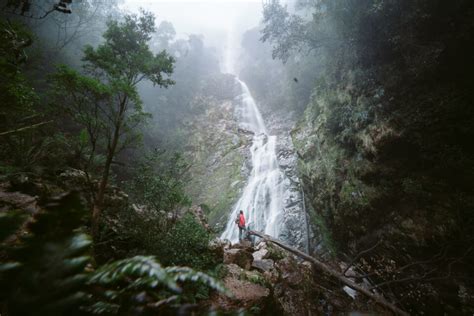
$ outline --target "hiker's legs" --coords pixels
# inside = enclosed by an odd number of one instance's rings
[[[242,237],[244,229],[240,227],[239,228],[239,240],[240,242],[243,238],[243,235]]]

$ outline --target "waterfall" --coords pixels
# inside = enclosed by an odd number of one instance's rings
[[[240,198],[234,206],[227,223],[225,230],[220,237],[223,239],[227,239],[234,243],[238,241],[238,230],[235,220],[240,210],[243,210],[247,222],[253,230],[256,230],[275,237],[278,237],[283,219],[283,192],[282,181],[284,176],[279,167],[276,154],[276,147],[277,137],[269,135],[260,112],[246,84],[237,78],[236,80],[241,89],[241,93],[235,100],[237,104],[236,113],[239,118],[239,123],[241,128],[253,132],[254,134],[250,150],[251,154],[252,169],[247,183]]]

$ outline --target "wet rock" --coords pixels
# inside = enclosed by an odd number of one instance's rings
[[[252,255],[248,250],[244,249],[233,248],[224,251],[224,262],[225,264],[229,264],[233,263],[247,270],[249,270],[251,267],[253,259]]]
[[[0,188],[0,211],[7,211],[13,209],[22,209],[28,211],[26,212],[35,213],[39,209],[37,203],[36,197],[25,194],[18,192],[9,192],[2,190],[5,188]]]
[[[256,251],[252,254],[253,256],[254,261],[257,260],[267,259],[268,257],[269,252],[266,248],[262,248]]]
[[[264,272],[270,271],[274,269],[274,261],[270,259],[262,259],[260,260],[254,260],[252,263],[252,267]]]

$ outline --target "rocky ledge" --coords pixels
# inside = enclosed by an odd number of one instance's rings
[[[316,271],[310,263],[297,258],[285,250],[269,242],[262,241],[253,246],[248,241],[233,245],[215,239],[211,245],[214,250],[219,249],[223,262],[223,282],[225,286],[231,293],[231,297],[215,293],[206,303],[212,309],[230,313],[244,310],[252,314],[305,315],[335,315],[354,311],[367,312],[380,311],[379,307],[368,301],[363,297],[349,291],[335,281]]]

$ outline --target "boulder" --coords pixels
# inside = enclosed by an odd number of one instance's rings
[[[253,260],[252,267],[264,272],[270,271],[274,269],[274,261],[270,259],[264,259],[260,260]]]
[[[319,295],[318,288],[315,284],[313,270],[310,264],[304,263],[299,263],[291,257],[287,257],[274,264],[280,275],[280,277],[274,287],[274,299],[281,307],[285,315],[321,315],[322,311],[319,308],[318,300],[313,299]]]
[[[229,248],[229,244],[231,244],[226,240],[222,240],[218,238],[214,238],[208,243],[208,247],[210,251],[216,255],[216,257],[221,258],[223,258],[224,254],[224,250]]]
[[[61,173],[58,178],[61,183],[66,186],[73,189],[82,189],[87,188],[87,184],[88,182],[87,177],[85,172],[81,170],[70,168]]]
[[[253,259],[252,254],[248,251],[246,249],[232,248],[233,249],[228,249],[224,251],[224,262],[225,264],[229,264],[233,263],[236,264],[244,269],[249,270],[251,267]]]
[[[9,210],[14,209],[20,209],[25,210],[30,213],[35,213],[39,208],[37,204],[37,198],[33,196],[19,192],[9,192],[4,188],[0,186],[0,212]]]
[[[229,264],[226,264],[225,266],[226,272],[226,276],[238,279],[242,278],[240,277],[245,274],[245,270],[233,263]]]
[[[241,280],[231,277],[226,277],[224,280],[224,285],[232,295],[232,297],[228,297],[221,294],[215,294],[210,301],[210,305],[220,310],[234,312],[242,309],[246,309],[248,310],[254,307],[258,307],[262,311],[267,308],[270,300],[270,290],[260,285],[245,280]]]
[[[277,283],[279,278],[279,274],[277,270],[275,269],[274,269],[270,271],[265,271],[263,274],[264,279],[270,284],[275,284]]]
[[[269,252],[266,248],[262,248],[256,251],[252,254],[253,256],[254,261],[257,260],[267,259],[269,254]]]
[[[234,248],[244,249],[250,251],[252,251],[252,243],[248,240],[243,240],[238,243],[233,245]]]

